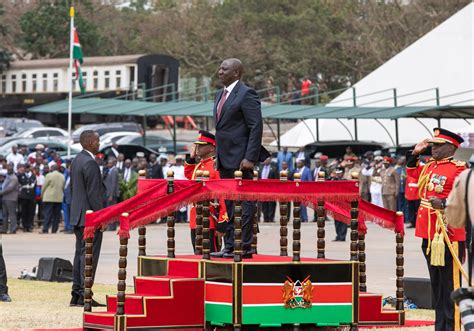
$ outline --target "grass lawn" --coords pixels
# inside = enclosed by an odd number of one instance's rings
[[[12,298],[12,302],[8,303],[0,303],[0,329],[25,328],[78,328],[82,326],[82,315],[83,309],[79,307],[69,307],[71,283],[62,283],[8,279],[9,293]],[[106,294],[116,294],[116,286],[108,285],[95,284],[93,288],[94,292],[94,298],[101,303],[105,303],[105,298]],[[434,319],[434,312],[429,310],[410,310],[407,314],[407,319],[416,319],[420,320],[429,319]],[[391,330],[415,330],[415,328],[396,328],[392,329],[382,329],[386,331]],[[416,328],[416,330],[431,331],[432,327]],[[128,288],[127,291],[132,293],[132,288]],[[94,308],[95,311],[106,308]]]

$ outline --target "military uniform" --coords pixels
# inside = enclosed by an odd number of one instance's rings
[[[215,157],[210,157],[197,163],[195,159],[188,156],[184,166],[184,173],[186,178],[192,180],[196,180],[196,173],[198,170],[205,171],[209,171],[209,179],[220,179],[219,172],[215,168]],[[217,251],[217,244],[215,237],[216,221],[220,223],[228,220],[224,201],[222,198],[219,202],[219,206],[218,211],[211,203],[210,210],[210,242],[211,240],[210,251],[213,252]],[[191,237],[193,248],[195,250],[196,210],[195,205],[190,210],[190,220]],[[216,144],[212,134],[201,130],[200,135],[194,144],[206,144],[204,143]]]
[[[419,165],[419,156],[407,155],[407,175],[418,180],[418,190],[421,201],[417,216],[415,235],[423,239],[422,250],[427,262],[434,296],[436,316],[435,331],[460,330],[460,317],[459,308],[454,306],[450,298],[451,292],[460,286],[460,273],[445,242],[444,249],[444,266],[434,266],[431,256],[434,249],[432,243],[435,239],[435,232],[442,233],[439,227],[437,212],[430,203],[430,198],[435,197],[445,201],[452,189],[455,178],[466,168],[465,162],[456,161],[451,157],[440,160],[431,159],[423,166]],[[446,231],[454,249],[460,259],[464,249],[464,242],[466,237],[465,230],[447,226]],[[446,130],[440,129],[435,129],[435,137],[429,142],[436,143],[446,142],[458,146],[462,142],[462,138]],[[438,212],[444,212],[444,208]]]
[[[390,166],[388,168],[384,168],[381,170],[382,188],[382,196],[383,204],[384,208],[394,211],[396,211],[396,207],[397,197],[399,191],[400,183],[400,176],[394,167]],[[391,160],[390,158],[385,157],[383,162],[390,164]]]

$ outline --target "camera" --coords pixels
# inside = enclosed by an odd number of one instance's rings
[[[451,293],[451,298],[455,303],[459,305],[461,316],[461,320],[465,330],[474,330],[474,288],[459,288]]]

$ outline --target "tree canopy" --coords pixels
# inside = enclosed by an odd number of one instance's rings
[[[279,85],[290,92],[305,75],[329,89],[334,89],[354,83],[386,61],[469,3],[470,0],[355,1],[339,0],[227,0],[223,1],[207,0],[183,0],[137,1],[130,8],[122,9],[88,0],[79,2],[76,11],[76,24],[85,56],[151,53],[164,53],[176,57],[181,63],[181,75],[187,77],[212,77],[217,82],[216,71],[221,60],[230,57],[238,57],[244,62],[246,74],[244,78],[247,82],[257,84],[257,80]],[[16,36],[14,48],[22,48],[24,52],[14,52],[19,59],[22,55],[34,58],[68,57],[69,19],[67,1],[42,1],[19,9],[15,12],[20,26],[12,22],[12,34]]]

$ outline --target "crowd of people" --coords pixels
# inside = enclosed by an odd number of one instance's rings
[[[34,152],[28,153],[26,146],[13,145],[9,154],[5,156],[0,155],[0,221],[1,225],[0,230],[2,234],[14,234],[18,231],[33,232],[34,228],[39,227],[39,234],[63,232],[67,234],[73,234],[73,229],[70,223],[71,194],[70,175],[71,160],[61,157],[54,151],[41,144],[37,144]],[[103,198],[104,206],[110,206],[135,195],[137,190],[138,172],[145,169],[148,178],[164,178],[168,170],[173,170],[175,178],[184,180],[184,157],[179,155],[170,160],[170,156],[163,154],[159,155],[151,154],[147,160],[144,154],[140,152],[132,159],[125,159],[124,154],[110,155],[105,155],[98,153],[95,158],[100,170],[106,190]],[[178,212],[178,221],[187,221],[186,208]],[[116,226],[111,226],[109,230],[114,230]]]

